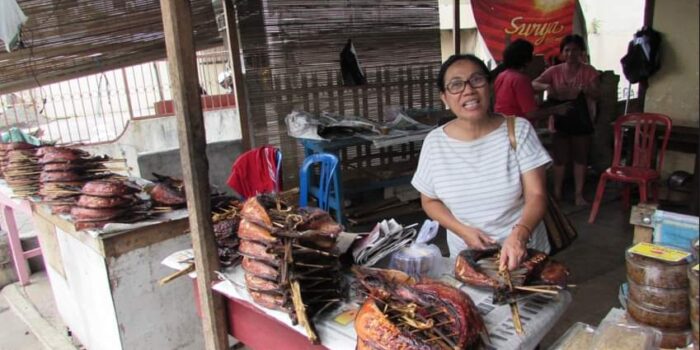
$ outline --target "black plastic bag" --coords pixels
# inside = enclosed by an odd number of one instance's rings
[[[630,83],[636,83],[652,76],[660,67],[660,49],[661,37],[660,33],[650,28],[646,27],[634,34],[634,39],[629,43],[627,53],[620,61],[622,65],[624,75]]]
[[[354,47],[351,40],[349,38],[344,48],[340,54],[340,59],[341,71],[343,79],[343,86],[350,86],[363,85],[367,83],[366,77],[364,75],[358,61]]]
[[[548,106],[554,106],[563,103],[571,103],[572,105],[566,114],[559,115],[555,115],[554,126],[556,131],[570,135],[587,135],[593,133],[593,124],[591,120],[586,98],[583,92],[580,92],[576,99],[568,101],[557,100],[551,98],[543,105]]]

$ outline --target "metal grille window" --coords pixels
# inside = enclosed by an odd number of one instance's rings
[[[130,120],[164,114],[157,111],[157,104],[172,99],[166,61],[160,60],[104,72],[66,81],[7,94],[0,96],[0,129],[15,126],[22,128],[39,128],[43,130],[45,139],[54,140],[61,144],[74,143],[92,143],[113,141],[122,134]],[[224,70],[227,54],[221,48],[199,52],[197,56],[199,77],[202,92],[212,99],[222,99],[221,95],[230,93],[218,85],[217,75]],[[214,101],[213,105],[221,105],[220,101]]]

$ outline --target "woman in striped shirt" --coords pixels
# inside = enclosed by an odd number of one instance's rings
[[[501,265],[514,270],[526,256],[526,246],[546,252],[550,250],[542,220],[546,207],[545,168],[551,160],[539,141],[530,123],[522,118],[516,118],[515,127],[516,148],[511,147],[504,116],[494,113],[491,106],[492,88],[487,67],[480,59],[472,55],[456,55],[451,57],[442,65],[438,78],[438,86],[443,101],[457,118],[431,132],[423,143],[418,166],[411,183],[421,194],[422,206],[428,216],[437,221],[448,230],[448,244],[452,258],[465,248],[482,249],[489,245],[497,243],[501,245]]]

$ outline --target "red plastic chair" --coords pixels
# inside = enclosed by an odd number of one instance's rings
[[[635,184],[639,185],[640,203],[646,203],[648,199],[647,191],[651,185],[653,199],[658,200],[658,182],[663,164],[666,149],[672,125],[671,119],[666,115],[651,113],[631,113],[617,119],[614,125],[614,154],[612,164],[600,177],[588,222],[593,224],[598,212],[607,181],[614,181],[626,183],[623,189],[623,202],[625,207],[629,207],[629,184]],[[634,138],[631,159],[631,164],[627,165],[621,163],[623,136],[623,130],[625,126],[634,127]],[[656,144],[657,138],[656,133],[658,125],[664,125],[661,147],[657,149]],[[656,159],[656,167],[652,168],[654,159]]]

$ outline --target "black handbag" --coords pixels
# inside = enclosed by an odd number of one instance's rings
[[[578,235],[577,231],[567,216],[561,210],[556,200],[548,193],[547,209],[543,218],[550,246],[550,251],[549,255],[554,255],[570,246]],[[511,146],[515,150],[517,146],[515,135],[515,117],[506,117],[508,136]]]
[[[553,99],[548,100],[545,105],[550,106],[554,106],[563,103],[571,103],[572,106],[566,114],[558,115],[554,115],[554,126],[557,132],[560,132],[569,135],[588,135],[593,133],[593,124],[591,120],[586,97],[582,91],[574,100],[564,101]]]

